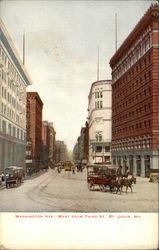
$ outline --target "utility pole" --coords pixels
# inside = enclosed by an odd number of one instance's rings
[[[115,13],[115,51],[117,51],[117,13]]]
[[[23,37],[23,65],[25,65],[25,32],[24,30]]]
[[[98,45],[97,54],[97,81],[99,81],[99,47]]]

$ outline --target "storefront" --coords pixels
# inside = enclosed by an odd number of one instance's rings
[[[137,176],[141,176],[141,156],[139,155],[136,156],[137,168]]]
[[[145,155],[144,157],[145,165],[144,163],[145,167],[145,177],[150,177],[150,156],[149,155]]]

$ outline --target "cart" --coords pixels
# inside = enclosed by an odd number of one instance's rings
[[[108,187],[111,191],[111,186],[112,180],[116,180],[117,174],[116,175],[117,167],[117,166],[112,165],[108,164],[110,165],[88,165],[87,168],[87,185],[89,190],[95,190],[97,187],[100,191],[105,192]]]

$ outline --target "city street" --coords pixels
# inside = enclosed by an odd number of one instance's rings
[[[21,186],[8,189],[5,188],[0,190],[0,212],[158,212],[158,183],[150,183],[148,178],[137,177],[137,183],[133,185],[133,194],[128,189],[128,193],[123,192],[121,194],[110,193],[109,191],[103,192],[97,190],[93,191],[89,191],[87,187],[87,173],[86,169],[82,172],[76,172],[73,176],[72,172],[65,172],[63,169],[60,174],[55,170],[50,170],[47,172],[42,172],[38,176],[27,179]]]

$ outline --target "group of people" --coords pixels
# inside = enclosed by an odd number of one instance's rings
[[[122,173],[122,166],[120,165],[117,170],[117,176],[120,177],[126,177],[127,178],[130,173],[129,169],[126,165],[125,172],[126,173]]]

